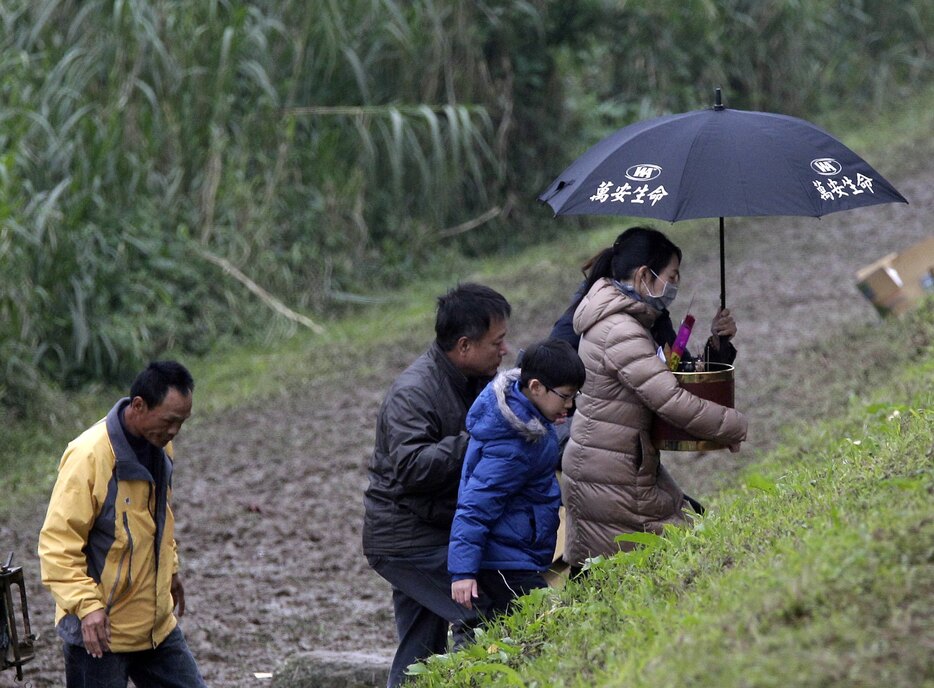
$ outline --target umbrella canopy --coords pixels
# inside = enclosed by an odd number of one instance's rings
[[[767,216],[790,215],[819,217],[834,212],[883,203],[906,202],[905,198],[863,159],[825,131],[804,120],[779,114],[714,108],[656,118],[624,127],[589,149],[569,166],[539,198],[559,214],[607,214],[655,218],[669,221],[730,216]]]
[[[714,108],[658,117],[624,127],[590,148],[558,176],[539,198],[559,214],[587,214],[644,217],[673,221],[697,218],[720,217],[721,283],[721,307],[725,307],[725,281],[723,259],[723,216],[820,216],[839,211],[889,202],[908,202],[896,189],[858,155],[822,129],[802,119],[779,114],[728,109],[721,105],[719,88]]]

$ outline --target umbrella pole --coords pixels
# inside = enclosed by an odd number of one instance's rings
[[[724,229],[724,219],[721,215],[719,219],[719,233],[720,255],[720,283],[721,287],[720,296],[720,304],[721,310],[726,308],[725,269],[725,252]]]

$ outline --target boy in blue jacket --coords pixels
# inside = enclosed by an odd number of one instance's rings
[[[551,564],[556,545],[561,497],[556,472],[561,463],[554,423],[564,420],[586,378],[584,365],[572,346],[563,340],[549,339],[529,346],[521,358],[521,367],[500,374],[483,390],[468,412],[466,423],[470,437],[463,468],[448,554],[448,568],[452,578],[452,599],[469,609],[475,605],[485,618],[507,611],[514,598],[547,585],[543,575]]]

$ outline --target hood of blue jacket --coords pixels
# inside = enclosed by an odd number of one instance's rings
[[[517,432],[525,441],[536,441],[548,435],[548,421],[518,388],[520,369],[516,368],[499,373],[481,393],[469,411],[466,421],[467,428],[472,437],[482,441],[514,436]]]

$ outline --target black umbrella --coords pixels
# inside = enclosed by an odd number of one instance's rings
[[[828,133],[805,120],[774,113],[733,110],[722,106],[719,87],[714,108],[658,117],[624,127],[590,148],[565,170],[538,199],[551,206],[556,215],[592,214],[658,218],[672,222],[685,219],[720,217],[721,309],[725,307],[724,216],[771,216],[790,215],[819,217],[834,212],[889,202],[908,202],[900,193],[860,157]]]

